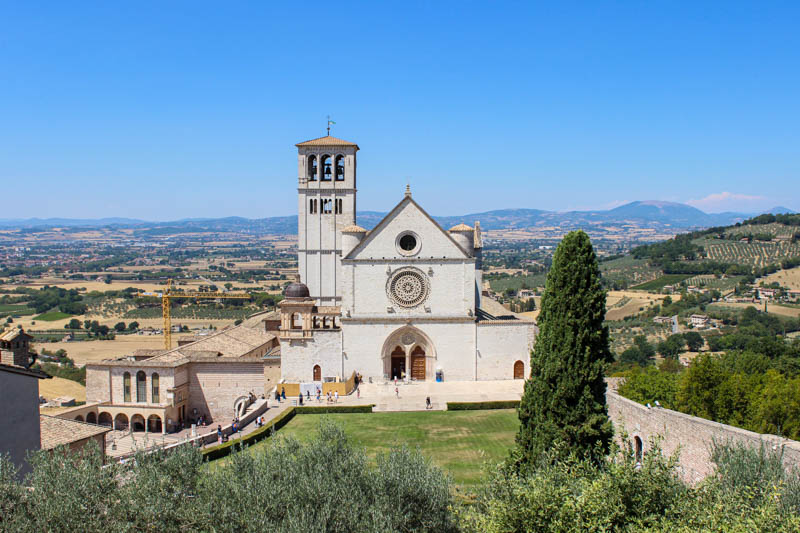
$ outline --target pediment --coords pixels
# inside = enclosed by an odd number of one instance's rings
[[[349,260],[380,259],[402,259],[411,262],[415,259],[465,259],[469,257],[443,228],[430,217],[409,195],[404,198],[345,258]],[[397,241],[404,235],[412,235],[417,241],[418,249],[410,251],[402,250]]]

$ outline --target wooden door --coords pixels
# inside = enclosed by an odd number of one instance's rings
[[[313,367],[313,381],[321,381],[321,368],[318,364]]]
[[[425,356],[412,356],[411,367],[411,375],[412,379],[417,380],[426,380],[426,360]]]
[[[524,366],[523,362],[518,360],[514,363],[513,372],[514,379],[524,379]]]

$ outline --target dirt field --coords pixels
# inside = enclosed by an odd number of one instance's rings
[[[44,397],[48,400],[54,399],[60,397],[69,397],[73,398],[77,401],[85,401],[86,395],[84,386],[77,382],[57,377],[39,380],[39,395]]]
[[[768,304],[767,309],[767,313],[796,318],[800,317],[800,308],[785,307],[783,306],[772,304]],[[763,310],[763,304],[759,303],[755,304],[751,303],[740,303],[725,302],[721,303],[714,303],[709,305],[728,308],[743,309],[747,307],[755,307],[760,310]]]
[[[45,348],[51,351],[62,349],[66,350],[68,356],[74,360],[77,366],[82,366],[91,362],[97,362],[103,359],[119,357],[130,354],[137,349],[161,349],[164,345],[163,336],[137,335],[118,336],[115,340],[82,341],[47,343],[34,343],[34,348],[38,350]],[[177,346],[177,339],[181,335],[173,333],[173,347]]]
[[[762,282],[769,283],[776,282],[785,287],[795,290],[800,290],[800,267],[796,267],[788,270],[781,270],[763,278],[759,278],[758,283]]]
[[[641,312],[641,308],[646,308],[656,303],[660,303],[664,297],[663,295],[652,294],[641,291],[609,291],[607,295],[606,304],[607,309],[606,316],[606,320],[621,320],[628,316],[635,315]],[[673,300],[677,298],[673,296]]]

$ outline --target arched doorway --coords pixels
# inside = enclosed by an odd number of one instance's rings
[[[145,420],[143,416],[138,414],[134,414],[130,420],[131,426],[134,432],[141,432],[145,431]]]
[[[158,415],[153,414],[148,417],[147,423],[149,432],[162,432],[162,421]]]
[[[406,377],[418,380],[424,380],[433,375],[436,357],[435,347],[428,336],[418,328],[409,325],[400,328],[389,335],[383,345],[381,355],[383,362],[385,378],[390,380],[396,377],[400,380],[405,372]]]
[[[396,346],[390,355],[391,359],[391,370],[389,374],[389,379],[400,379],[405,376],[406,364],[406,354],[404,349],[400,346]]]
[[[411,378],[415,380],[426,380],[426,363],[425,350],[420,346],[416,346],[411,353]]]
[[[97,422],[97,417],[96,413],[92,412],[88,412],[86,416],[86,422],[94,424],[98,423]]]
[[[123,413],[118,413],[114,419],[114,429],[121,431],[128,430],[128,417]]]
[[[524,379],[524,363],[518,359],[514,364],[513,369],[513,379]]]
[[[98,421],[99,425],[101,425],[107,427],[111,427],[112,425],[112,417],[110,413],[106,412],[103,412],[99,414]]]
[[[83,422],[84,420],[83,416],[79,414],[79,415],[76,416],[75,419],[77,421]]]
[[[321,371],[321,367],[318,365],[314,365],[313,370],[313,381],[320,381],[322,380]]]

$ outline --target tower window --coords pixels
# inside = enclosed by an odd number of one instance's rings
[[[344,172],[344,155],[337,155],[335,159],[335,181],[342,181],[345,179]]]
[[[322,167],[322,171],[323,169],[321,180],[324,181],[330,181],[332,178],[333,169],[332,168],[332,160],[330,155],[323,155],[321,159]]]
[[[310,199],[309,202],[309,213],[312,214],[316,214],[317,212],[317,199]]]
[[[311,154],[308,158],[307,176],[309,181],[316,181],[317,177],[317,157]]]
[[[332,200],[328,199],[324,199],[326,200],[322,200],[322,213],[325,214],[331,214],[332,212]]]
[[[335,214],[341,214],[342,212],[343,200],[341,199],[335,199],[335,205],[334,203],[335,209]]]

